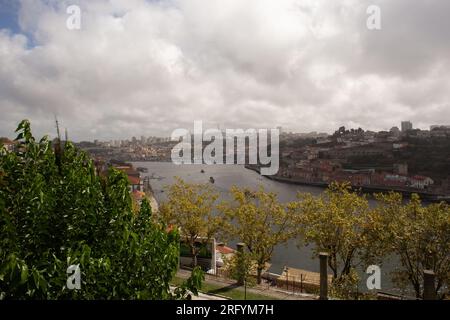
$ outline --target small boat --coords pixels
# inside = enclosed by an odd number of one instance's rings
[[[213,177],[210,177],[209,179],[210,183],[215,183],[215,181]]]

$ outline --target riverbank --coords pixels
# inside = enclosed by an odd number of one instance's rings
[[[159,205],[154,193],[153,189],[151,185],[149,177],[146,176],[143,180],[144,188],[144,190],[146,197],[148,200],[153,213],[155,213],[159,211]],[[141,170],[140,171],[141,173],[146,174],[146,172]]]
[[[412,194],[418,194],[423,201],[428,202],[445,202],[450,203],[450,195],[439,195],[413,190],[408,190],[396,188],[379,186],[351,186],[356,190],[360,190],[364,193],[370,194],[377,193],[384,193],[388,192],[393,191],[400,193],[405,197],[410,198]],[[263,176],[266,178],[275,181],[288,184],[310,186],[318,187],[322,188],[326,188],[330,185],[325,182],[310,182],[289,178],[277,176]],[[245,165],[245,169],[251,170],[260,174],[260,170],[259,167],[252,165]]]
[[[176,182],[176,176],[189,183],[201,184],[210,184],[214,189],[219,195],[219,201],[231,200],[229,190],[234,186],[241,188],[254,188],[261,185],[266,191],[276,193],[280,202],[285,203],[296,201],[298,192],[309,193],[317,197],[324,192],[324,188],[307,185],[296,185],[289,183],[283,183],[262,177],[256,172],[244,168],[244,165],[176,165],[172,163],[142,162],[133,162],[134,167],[146,167],[149,172],[141,174],[143,179],[147,178],[151,185],[154,196],[160,204],[167,200],[166,187]],[[287,244],[278,246],[274,249],[271,261],[270,273],[282,274],[286,266],[297,269],[308,270],[312,272],[320,272],[319,264],[314,256],[314,245],[298,247],[297,240],[291,240]],[[387,257],[382,264],[381,288],[386,291],[396,294],[401,294],[392,282],[390,274],[398,265],[397,259]],[[372,197],[368,197],[369,206],[374,207],[378,204]],[[357,268],[362,280],[367,276],[363,268]],[[360,291],[366,290],[365,281],[362,281],[359,286]],[[210,176],[214,177],[215,184],[208,183]],[[235,246],[236,242],[230,241],[227,245]]]

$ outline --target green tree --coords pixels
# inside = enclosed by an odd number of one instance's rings
[[[257,191],[252,191],[246,188],[240,188],[234,187],[231,189],[232,201],[224,202],[220,206],[220,210],[224,213],[226,234],[229,239],[237,240],[245,244],[253,259],[256,259],[257,283],[260,284],[262,279],[262,273],[272,256],[275,246],[285,243],[292,237],[293,233],[292,216],[288,214],[286,208],[278,202],[277,195],[273,193],[266,192],[261,188]]]
[[[373,242],[378,244],[383,251],[384,255],[395,255],[399,257],[401,266],[394,273],[394,282],[401,287],[409,284],[413,287],[416,297],[420,298],[423,294],[423,270],[432,270],[436,275],[436,295],[443,297],[443,290],[445,286],[449,287],[450,273],[450,207],[446,203],[423,205],[420,200],[419,196],[414,194],[408,202],[404,203],[401,194],[393,193],[376,195],[379,204],[375,211],[377,215],[373,225],[374,227]]]
[[[348,288],[355,288],[358,280],[355,270],[357,266],[374,258],[367,249],[370,245],[368,236],[370,224],[370,212],[368,202],[364,196],[360,196],[351,190],[349,184],[343,184],[333,183],[321,196],[315,197],[310,194],[298,194],[299,200],[288,205],[291,213],[296,218],[297,232],[300,243],[314,244],[314,255],[318,256],[319,252],[324,251],[329,253],[328,265],[333,273],[333,284],[342,296],[348,297],[351,293]]]
[[[256,270],[256,261],[251,253],[245,249],[242,251],[236,251],[234,255],[229,258],[224,260],[225,269],[228,271],[231,278],[237,280],[239,285],[252,286],[255,284],[255,279],[254,275]]]
[[[219,213],[214,212],[218,195],[209,184],[190,184],[177,177],[176,182],[168,187],[168,196],[167,201],[160,206],[160,215],[165,224],[179,228],[182,240],[188,245],[192,256],[192,266],[197,266],[197,258],[200,252],[201,248],[209,244],[211,239],[219,232],[222,220]]]
[[[9,153],[2,147],[0,153],[0,228],[2,236],[0,243],[0,299],[169,299],[186,297],[189,290],[180,290],[174,295],[169,289],[169,283],[177,269],[179,249],[179,236],[176,230],[168,232],[160,225],[151,219],[147,203],[143,203],[140,212],[133,212],[128,187],[127,177],[121,172],[111,169],[106,177],[99,176],[92,162],[85,153],[78,151],[70,141],[62,145],[58,138],[53,145],[47,136],[38,141],[32,136],[30,123],[25,120],[18,125],[17,149]],[[71,265],[80,265],[82,285],[81,290],[70,290],[66,287],[67,269]],[[195,285],[201,275],[196,271],[190,283]]]

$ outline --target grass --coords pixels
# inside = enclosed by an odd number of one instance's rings
[[[224,284],[223,286],[215,284],[207,283],[205,280],[202,284],[201,292],[207,294],[215,294],[230,298],[234,300],[244,300],[245,296],[244,288],[239,286],[234,285],[230,285]],[[246,300],[277,300],[274,297],[261,294],[257,294],[247,291]],[[171,282],[172,285],[176,286],[181,284],[184,280],[184,279],[178,277],[174,277]]]

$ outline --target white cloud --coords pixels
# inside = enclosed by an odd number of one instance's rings
[[[23,0],[19,17],[24,34],[33,36],[35,46],[30,46],[23,35],[14,35],[3,29],[0,34],[0,135],[10,135],[17,123],[23,118],[29,118],[39,134],[53,132],[53,114],[57,114],[74,139],[104,139],[126,137],[133,135],[168,134],[176,127],[192,127],[193,120],[202,120],[207,124],[234,127],[257,127],[278,126],[297,131],[331,131],[340,125],[359,126],[370,129],[388,129],[402,120],[409,119],[422,126],[445,121],[450,122],[449,97],[450,46],[447,40],[450,19],[441,19],[444,12],[450,12],[450,4],[445,1],[374,1],[345,0],[332,2],[324,0],[188,0],[184,1],[104,0],[85,1]],[[382,8],[382,31],[369,31],[366,27],[366,7],[375,3]],[[82,29],[71,31],[66,28],[66,7],[76,2],[82,9]]]

